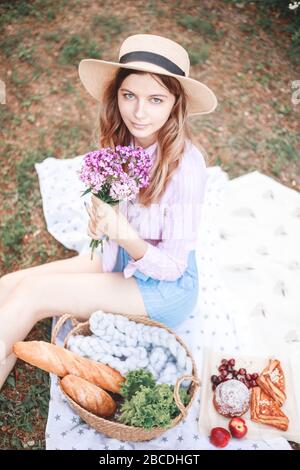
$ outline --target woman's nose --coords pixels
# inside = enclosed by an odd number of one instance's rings
[[[144,104],[141,100],[139,103],[138,101],[134,113],[137,119],[142,119],[145,115],[145,102]]]

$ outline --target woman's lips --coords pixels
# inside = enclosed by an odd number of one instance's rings
[[[137,124],[137,123],[132,122],[132,125],[137,128],[141,128],[139,129],[147,127],[148,125]]]

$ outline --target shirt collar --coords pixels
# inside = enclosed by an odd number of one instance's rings
[[[146,152],[151,156],[153,156],[157,148],[158,143],[156,142],[158,141],[155,142],[149,146],[145,148],[144,147],[145,152]],[[131,145],[133,145],[133,140],[131,137],[130,144]]]

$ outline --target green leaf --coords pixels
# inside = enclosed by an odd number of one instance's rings
[[[91,192],[91,188],[86,189],[82,194],[81,197],[84,196],[90,192]]]
[[[120,392],[122,396],[126,398],[131,399],[134,394],[139,391],[142,386],[153,388],[155,385],[155,381],[153,375],[148,371],[144,369],[139,369],[128,372],[122,385]]]
[[[179,410],[174,400],[174,387],[167,384],[159,384],[153,385],[154,380],[152,374],[146,370],[140,369],[141,370],[132,371],[127,374],[125,381],[122,387],[121,394],[126,397],[125,402],[121,405],[119,421],[125,424],[150,429],[154,427],[160,427],[167,428],[175,417],[179,414]],[[179,393],[182,403],[186,406],[190,398],[185,389],[180,389]],[[148,386],[143,385],[142,382],[146,383],[149,380]]]
[[[15,380],[13,376],[11,375],[7,378],[7,382],[11,387],[15,387]]]

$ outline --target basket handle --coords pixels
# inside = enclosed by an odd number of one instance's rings
[[[61,316],[55,325],[52,332],[51,337],[51,343],[54,344],[56,343],[56,339],[59,332],[64,323],[69,319],[70,319],[74,327],[78,325],[79,321],[78,323],[77,319],[70,314],[66,314],[62,316]]]
[[[179,393],[180,386],[182,382],[186,380],[190,380],[195,383],[196,387],[200,386],[201,384],[200,380],[194,376],[185,375],[177,379],[174,390],[174,398],[175,402],[183,416],[184,418],[187,414],[187,412],[185,407],[181,401]]]

